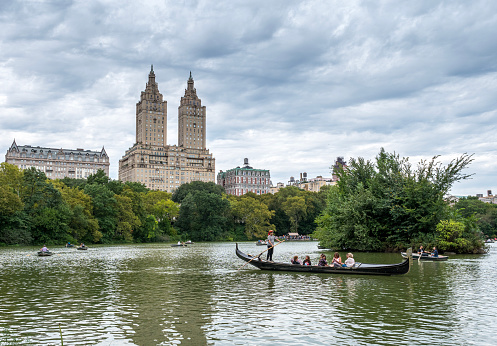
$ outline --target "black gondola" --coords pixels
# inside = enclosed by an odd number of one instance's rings
[[[272,262],[266,261],[260,258],[245,254],[238,249],[238,244],[236,244],[236,255],[243,260],[256,267],[262,270],[276,271],[301,272],[335,274],[375,275],[397,275],[409,273],[411,259],[407,259],[400,263],[392,264],[375,264],[357,263],[352,267],[311,266],[299,265],[295,265],[290,263]]]

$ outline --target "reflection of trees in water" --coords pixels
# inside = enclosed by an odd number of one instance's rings
[[[203,269],[208,270],[206,258],[197,254],[193,260],[185,251],[184,255],[173,252],[174,256],[164,250],[152,257],[142,258],[133,262],[133,271],[121,273],[121,280],[126,283],[122,289],[123,304],[133,308],[132,327],[135,332],[132,340],[138,345],[153,345],[163,343],[172,343],[186,342],[193,345],[206,345],[207,341],[203,328],[210,320],[211,311],[210,294],[212,290],[212,278],[208,275],[199,274]]]

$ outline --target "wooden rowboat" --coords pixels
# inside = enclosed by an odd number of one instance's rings
[[[422,254],[421,259],[419,259],[419,254],[415,253],[413,253],[412,256],[413,260],[430,261],[446,261],[448,258],[448,256],[443,256],[439,255],[438,257],[431,256],[428,253]],[[404,258],[408,258],[408,255],[405,253],[407,252],[401,252],[402,257]]]
[[[236,255],[241,259],[262,270],[276,271],[299,272],[335,274],[377,275],[398,275],[408,273],[410,268],[410,259],[407,259],[400,263],[392,264],[376,264],[356,263],[353,267],[309,266],[287,263],[266,261],[259,257],[260,258],[248,255],[239,250],[237,243],[236,246]]]
[[[171,247],[185,247],[188,245],[184,244],[172,244]]]
[[[88,247],[84,246],[85,247],[77,247],[77,250],[88,250]]]
[[[38,251],[37,254],[39,256],[52,256],[53,254],[52,252],[48,251]]]

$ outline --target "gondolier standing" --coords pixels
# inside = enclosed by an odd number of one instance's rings
[[[267,261],[272,261],[273,250],[276,243],[275,242],[275,241],[282,242],[274,236],[274,232],[273,230],[269,230],[267,241],[268,250],[267,253]]]

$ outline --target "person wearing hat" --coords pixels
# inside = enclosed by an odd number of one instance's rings
[[[273,230],[269,230],[267,241],[268,250],[267,253],[267,261],[272,261],[273,250],[276,243],[275,242],[275,241],[282,242],[274,236],[274,232]]]

